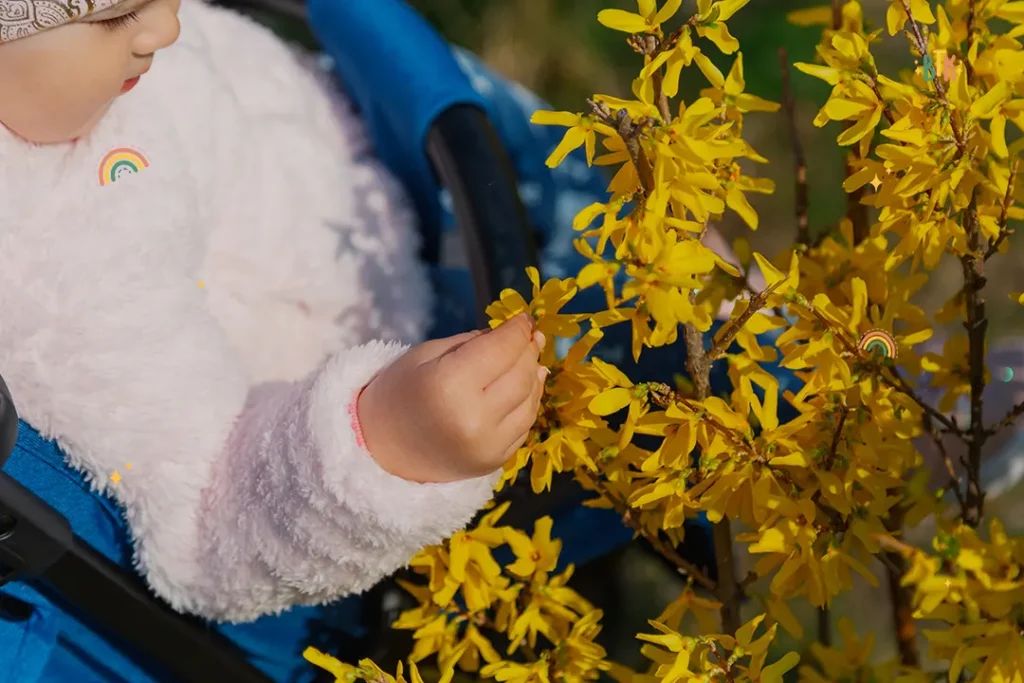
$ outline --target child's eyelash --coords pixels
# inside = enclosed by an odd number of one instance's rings
[[[103,27],[109,30],[115,30],[126,27],[137,21],[139,17],[137,13],[133,11],[117,17],[99,22]]]

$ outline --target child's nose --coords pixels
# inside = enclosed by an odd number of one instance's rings
[[[144,17],[145,24],[142,30],[138,32],[132,51],[140,55],[146,55],[154,53],[173,44],[177,39],[180,33],[180,23],[178,19],[178,11],[180,4],[180,0],[156,0]]]

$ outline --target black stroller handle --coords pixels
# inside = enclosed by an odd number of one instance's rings
[[[442,184],[451,194],[454,214],[461,233],[473,280],[480,326],[487,326],[485,307],[509,287],[528,297],[532,287],[526,272],[527,266],[537,266],[538,258],[527,214],[518,194],[516,177],[511,162],[486,114],[475,106],[461,105],[450,108],[438,118],[427,137],[426,151]]]

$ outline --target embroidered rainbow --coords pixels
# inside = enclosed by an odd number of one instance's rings
[[[878,329],[873,329],[864,334],[860,339],[858,345],[859,349],[866,351],[870,356],[880,352],[883,358],[895,359],[897,355],[897,345],[895,340],[892,335],[885,331]]]
[[[145,156],[137,150],[125,147],[113,150],[104,157],[100,164],[98,173],[100,185],[105,186],[112,184],[125,175],[136,174],[149,167],[149,163]]]

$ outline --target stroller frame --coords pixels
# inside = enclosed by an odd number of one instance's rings
[[[66,518],[11,477],[0,471],[0,586],[12,580],[27,580],[58,594],[92,618],[127,654],[146,657],[185,681],[217,681],[247,683],[264,683],[271,680],[247,661],[237,647],[196,618],[177,613],[149,591],[139,576],[107,559],[74,534]],[[479,319],[485,325],[484,306],[509,287],[528,294],[531,286],[524,270],[538,262],[526,211],[520,200],[511,161],[486,113],[472,105],[456,105],[439,114],[427,136],[425,152],[442,186],[450,192],[456,221],[461,231],[472,274]],[[18,416],[11,396],[0,375],[0,468],[12,453],[18,436]],[[296,6],[280,0],[275,6]]]

